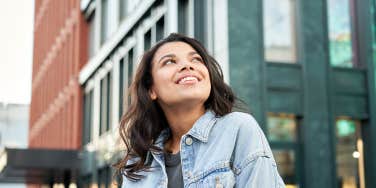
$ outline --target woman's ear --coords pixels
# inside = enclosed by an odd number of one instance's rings
[[[157,95],[153,89],[152,87],[149,91],[149,94],[152,100],[156,100],[157,99]]]

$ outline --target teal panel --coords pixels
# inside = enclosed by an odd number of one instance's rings
[[[268,112],[273,112],[280,113],[278,112],[285,113],[290,113],[298,115],[302,115],[302,96],[300,92],[292,91],[291,91],[290,91],[268,90],[268,95],[267,93],[268,98],[267,103],[268,103],[267,108]]]
[[[265,68],[263,47],[262,16],[262,0],[239,0],[235,3],[228,3],[228,22],[229,44],[229,58],[230,80],[231,86],[239,98],[249,105],[249,108],[252,113],[261,126],[265,125],[265,93],[264,74]]]
[[[358,33],[357,34],[358,59],[359,65],[367,68],[367,72],[368,104],[368,110],[370,115],[368,119],[362,122],[362,127],[364,147],[365,175],[366,187],[376,187],[376,117],[376,55],[376,34],[375,30],[376,22],[376,0],[362,0],[360,1],[354,1],[356,9],[357,29]]]
[[[333,105],[335,116],[348,116],[355,119],[364,119],[368,118],[368,111],[367,98],[363,96],[340,95],[339,95],[338,95],[334,97]]]
[[[304,110],[301,128],[302,137],[304,162],[303,179],[303,183],[302,187],[308,188],[327,187],[335,187],[335,166],[333,134],[333,115],[330,110],[329,106],[330,96],[329,98],[330,89],[330,73],[328,41],[327,14],[327,0],[304,0],[298,1],[298,18],[300,22],[297,24],[300,26],[298,39],[300,44],[298,51],[302,68],[304,84],[304,96],[303,100],[304,104]]]
[[[301,90],[302,86],[301,64],[296,64],[274,63],[267,63],[267,83],[266,83],[268,88],[277,88],[284,89],[297,90]]]
[[[333,83],[333,89],[335,93],[335,95],[340,94],[347,94],[362,95],[366,95],[367,93],[367,86],[366,71],[364,70],[360,70],[345,68],[333,68],[333,77],[332,75]]]

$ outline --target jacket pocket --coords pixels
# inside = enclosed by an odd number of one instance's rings
[[[194,178],[195,180],[193,184],[193,186],[189,186],[189,187],[210,188],[233,188],[235,185],[235,175],[231,169],[229,163],[220,163],[222,164],[215,165],[207,170],[205,170],[200,173]]]

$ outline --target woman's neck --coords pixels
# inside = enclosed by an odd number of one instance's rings
[[[164,109],[164,112],[170,128],[171,130],[171,136],[167,141],[165,145],[165,149],[173,153],[177,153],[180,149],[180,143],[181,137],[189,131],[192,127],[195,122],[205,113],[205,109],[203,105],[193,108],[188,108],[168,109]]]

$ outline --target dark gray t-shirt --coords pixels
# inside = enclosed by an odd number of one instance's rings
[[[176,154],[168,153],[165,152],[164,156],[165,160],[166,172],[167,172],[168,180],[168,188],[183,188],[184,186],[183,180],[181,163],[180,152]]]

